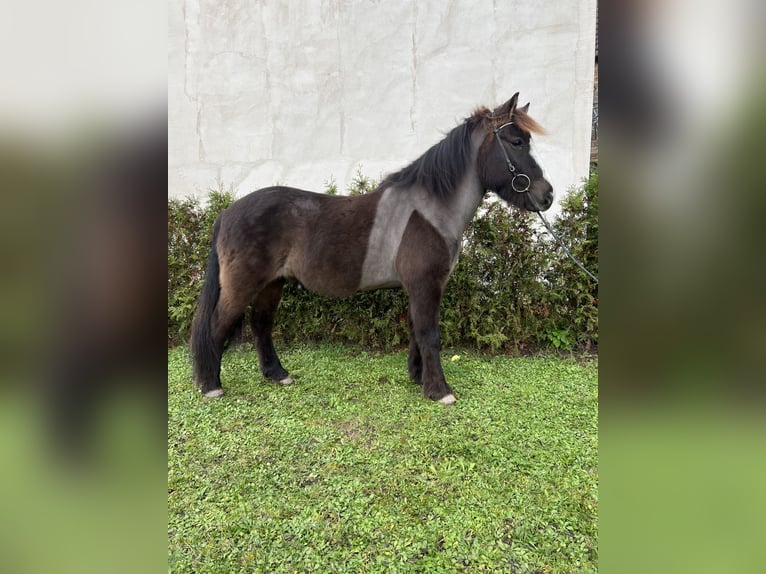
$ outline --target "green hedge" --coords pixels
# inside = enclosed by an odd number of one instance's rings
[[[441,332],[443,345],[481,349],[522,351],[550,347],[559,349],[590,348],[598,339],[597,287],[563,253],[544,230],[540,232],[535,214],[524,214],[497,201],[486,200],[465,233],[460,260],[447,286],[441,312]],[[407,342],[407,296],[399,289],[365,292],[346,299],[328,299],[310,293],[295,282],[287,282],[279,310],[275,330],[275,340],[288,344],[310,341],[331,340],[377,348],[395,347]],[[187,341],[197,295],[200,289],[209,248],[212,225],[220,211],[235,200],[230,193],[212,192],[205,207],[196,199],[170,200],[168,206],[168,340],[171,346]],[[552,224],[571,251],[595,274],[598,269],[598,175],[595,169],[584,186],[570,190],[562,202],[562,211]],[[354,194],[369,192],[375,183],[359,174],[348,192]],[[237,335],[242,341],[251,336],[245,328]],[[327,193],[338,192],[334,182],[329,182]]]

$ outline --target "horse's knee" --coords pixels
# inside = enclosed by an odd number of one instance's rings
[[[438,350],[440,346],[440,334],[438,326],[437,327],[427,326],[429,327],[415,328],[414,333],[417,344],[421,352],[421,354],[427,351],[435,349]]]

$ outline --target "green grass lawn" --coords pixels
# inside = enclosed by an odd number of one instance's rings
[[[172,349],[168,355],[168,534],[169,570],[173,572],[532,572],[597,572],[597,362],[560,358],[488,356],[444,351],[444,369],[459,401],[449,408],[423,398],[420,388],[407,380],[406,352],[377,354],[338,346],[296,348],[281,355],[296,384],[283,388],[260,377],[255,352],[229,351],[224,357],[223,376],[225,397],[205,400],[192,386],[190,360],[186,349]]]

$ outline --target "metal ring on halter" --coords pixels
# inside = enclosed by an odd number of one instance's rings
[[[512,187],[515,191],[519,193],[523,193],[529,190],[531,182],[530,178],[526,175],[522,173],[515,173],[511,183],[512,183]],[[516,182],[517,178],[525,178],[526,184],[524,188],[520,189],[516,186]]]

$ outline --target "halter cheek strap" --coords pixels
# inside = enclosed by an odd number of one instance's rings
[[[519,193],[523,193],[529,190],[531,183],[530,178],[525,174],[521,173],[517,173],[516,169],[511,160],[504,145],[499,136],[499,131],[513,123],[514,122],[507,122],[499,127],[493,128],[495,138],[499,145],[505,159],[509,171],[513,176],[511,183],[513,190]]]

